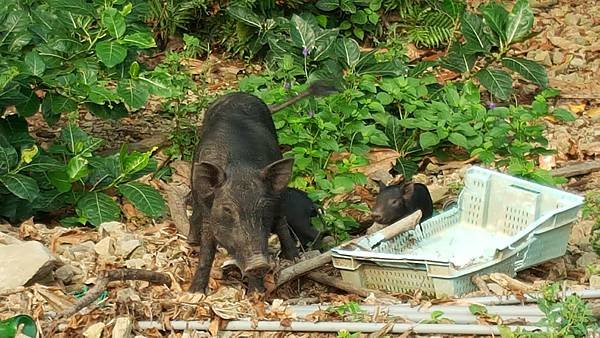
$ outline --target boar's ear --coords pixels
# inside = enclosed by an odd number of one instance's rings
[[[281,193],[287,186],[291,177],[294,160],[293,158],[286,158],[274,162],[262,169],[261,174],[261,178],[273,192],[277,193]]]
[[[385,188],[386,186],[386,184],[380,180],[375,180],[375,181],[378,185],[380,193],[381,191],[381,190]]]
[[[403,185],[403,194],[402,198],[406,201],[411,200],[413,195],[414,195],[414,187],[415,187],[414,183],[410,182],[412,183],[407,183]]]
[[[201,189],[203,195],[209,195],[213,193],[215,189],[222,185],[225,180],[225,173],[222,168],[211,163],[207,162],[194,163],[193,174],[194,185],[200,185]]]

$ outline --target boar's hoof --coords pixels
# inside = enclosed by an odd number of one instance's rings
[[[263,275],[270,270],[270,266],[266,258],[262,255],[254,255],[248,259],[244,272],[246,275],[253,276],[258,276]]]

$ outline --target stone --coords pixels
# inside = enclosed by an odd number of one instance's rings
[[[129,303],[133,301],[140,301],[141,299],[139,295],[131,288],[124,288],[126,289],[121,289],[117,291],[117,300],[121,303]]]
[[[146,265],[146,261],[144,259],[138,258],[135,258],[125,261],[125,264],[127,268],[136,269],[141,269]]]
[[[24,242],[20,240],[19,239],[7,234],[0,232],[0,245],[7,245],[20,244]]]
[[[578,258],[576,263],[578,267],[586,268],[591,265],[596,264],[598,261],[598,256],[596,253],[592,252],[586,252],[579,259]]]
[[[114,240],[110,237],[106,237],[97,243],[94,248],[97,254],[101,256],[110,256],[114,254]]]
[[[580,68],[585,66],[586,65],[586,61],[582,58],[578,57],[574,57],[571,61],[570,64],[571,66]]]
[[[110,236],[121,237],[125,231],[125,225],[122,223],[114,221],[110,222],[101,223],[98,229],[99,232],[102,237]]]
[[[116,249],[116,254],[120,256],[127,257],[137,248],[141,245],[141,244],[140,240],[134,239],[130,240],[122,240],[117,242]]]
[[[600,275],[591,275],[589,279],[590,287],[595,289],[599,289],[600,287]]]
[[[105,325],[104,323],[100,322],[99,322],[90,326],[83,332],[83,336],[87,338],[101,338]]]
[[[112,331],[112,338],[131,338],[132,336],[133,323],[130,317],[120,317],[116,319],[115,324]]]
[[[68,264],[66,264],[61,267],[55,270],[55,277],[59,279],[65,283],[69,283],[72,280],[76,273],[76,271],[74,267]]]
[[[563,53],[561,51],[555,50],[552,55],[552,62],[556,65],[561,64],[565,61],[565,57]]]
[[[536,51],[534,54],[534,60],[539,62],[547,66],[552,66],[552,64],[549,51]]]
[[[18,244],[4,245],[0,245],[0,291],[27,285],[40,280],[47,278],[56,267],[62,264],[42,243],[35,241],[26,241]]]
[[[566,14],[563,20],[565,24],[572,26],[576,26],[579,24],[581,16],[577,14],[571,13],[567,13],[569,14]]]

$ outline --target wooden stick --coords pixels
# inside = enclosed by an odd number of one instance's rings
[[[488,276],[491,280],[504,288],[510,291],[530,292],[535,288],[531,285],[512,278],[505,274],[501,273],[492,273]]]
[[[331,286],[344,291],[355,294],[361,297],[368,297],[370,293],[373,293],[376,297],[381,298],[385,298],[390,300],[399,301],[393,297],[388,295],[382,291],[353,286],[353,285],[349,283],[321,272],[310,272],[308,275],[309,278],[319,283],[326,285]]]
[[[600,170],[600,161],[596,160],[597,161],[590,161],[572,164],[570,164],[564,167],[552,170],[551,174],[554,176],[572,177],[575,176],[583,175]]]
[[[478,287],[479,291],[480,291],[486,294],[491,294],[491,292],[483,278],[480,276],[474,275],[471,279],[474,284]]]
[[[364,239],[368,239],[370,245],[376,245],[384,241],[392,238],[399,234],[409,230],[414,229],[422,214],[419,209],[412,214],[405,218],[371,235],[358,237],[343,244],[343,245],[356,244]],[[280,273],[274,288],[276,288],[289,281],[326,264],[331,262],[331,251],[328,251],[320,255],[300,262],[284,269]]]
[[[169,275],[162,273],[147,270],[123,268],[109,271],[102,273],[94,287],[87,292],[73,307],[59,314],[57,318],[70,317],[92,303],[106,288],[109,282],[115,281],[138,280],[146,281],[155,284],[163,284],[169,287],[171,286],[171,279]]]

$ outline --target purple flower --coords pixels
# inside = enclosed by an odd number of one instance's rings
[[[303,56],[306,57],[307,57],[309,53],[309,48],[308,50],[305,46],[302,51]]]
[[[488,109],[492,109],[496,108],[496,103],[494,102],[488,102]]]
[[[285,88],[283,89],[289,90],[291,87],[291,83],[289,82],[285,82],[283,86]]]
[[[310,110],[308,112],[308,116],[312,118],[314,115],[314,111]]]

